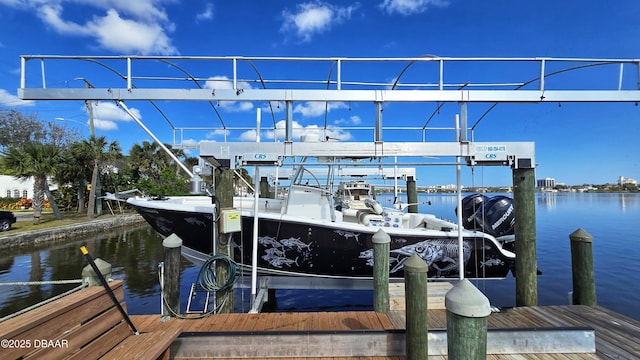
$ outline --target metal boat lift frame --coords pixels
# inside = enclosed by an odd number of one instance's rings
[[[463,156],[473,165],[479,162],[518,166],[518,162],[512,160],[526,156],[531,159],[530,166],[534,166],[532,144],[509,144],[506,164],[503,154],[496,158],[474,145],[473,132],[486,113],[470,127],[467,118],[467,104],[479,103],[640,102],[640,59],[555,58],[546,57],[524,58],[458,58],[427,55],[412,58],[280,57],[204,56],[87,56],[23,55],[20,62],[21,73],[18,97],[25,100],[94,100],[115,101],[134,117],[126,108],[124,101],[197,101],[218,102],[227,101],[272,102],[285,103],[286,110],[285,146],[277,152],[285,155],[295,151],[319,153],[318,149],[294,144],[292,120],[293,104],[297,102],[366,102],[375,104],[376,110],[373,142],[363,144],[359,142],[345,146],[344,141],[335,146],[330,142],[323,145],[326,155],[342,156],[345,148],[365,156]],[[431,144],[427,142],[391,143],[383,141],[383,131],[394,127],[383,126],[382,104],[411,102],[459,103],[460,107],[459,125],[455,126],[455,142]],[[101,87],[92,86],[54,88],[46,86],[48,79],[47,68],[56,69],[69,64],[85,64],[114,73],[113,84]],[[530,79],[499,82],[468,81],[463,83],[447,82],[446,79],[456,77],[456,68],[478,66],[521,67],[529,72]],[[610,66],[618,67],[607,84],[617,83],[617,87],[594,83],[587,86],[549,86],[549,79],[553,76],[571,71]],[[315,63],[328,70],[328,79],[322,80],[310,70],[308,78],[292,77],[284,80],[281,75],[273,78],[265,78],[259,70],[265,71],[266,64],[282,64],[288,69],[310,67]],[[356,71],[360,66],[385,66],[389,64],[404,65],[400,74],[388,73],[395,81],[383,83],[369,81]],[[218,88],[202,87],[201,83],[208,81],[210,74],[195,76],[189,65],[203,64],[225,74],[227,84]],[[419,66],[430,66],[419,74],[421,81],[405,83],[402,78],[407,71]],[[165,74],[148,75],[153,64],[162,64],[160,72],[178,69],[180,77]],[[625,87],[625,80],[631,76],[624,70],[632,66],[636,72],[633,87]],[[256,73],[250,78],[239,67],[244,63]],[[231,129],[220,117],[221,130]],[[210,145],[199,146],[207,157]],[[138,82],[153,83],[151,87],[141,87]],[[251,88],[250,83],[260,84],[263,88]],[[39,77],[32,78],[33,71],[41,73]],[[30,67],[34,62],[38,64],[36,68]],[[414,130],[409,125],[403,129]]]
[[[203,142],[199,145],[201,157],[231,158],[225,151],[239,155],[251,153],[269,153],[281,156],[352,156],[375,157],[404,156],[431,157],[460,157],[466,159],[467,165],[507,165],[516,168],[535,167],[534,143],[476,143],[472,133],[485,114],[469,127],[467,116],[467,105],[473,103],[640,102],[640,59],[556,58],[543,57],[527,58],[454,58],[429,55],[411,58],[281,57],[201,56],[85,56],[23,55],[21,59],[21,73],[18,97],[25,100],[95,100],[114,101],[132,116],[145,131],[158,140],[126,106],[125,101],[155,101],[162,100],[219,102],[224,101],[276,102],[286,104],[286,124],[284,142],[280,144],[263,142],[259,144],[225,142],[224,146]],[[376,110],[373,140],[369,142],[340,142],[339,147],[297,142],[293,139],[293,104],[297,102],[319,102],[367,102],[375,104]],[[454,129],[456,142],[389,142],[383,140],[383,131],[391,127],[383,127],[382,104],[411,102],[460,103],[460,116]],[[53,88],[47,86],[47,66],[53,68],[70,62],[95,64],[96,68],[105,68],[117,75],[113,83],[103,87]],[[523,66],[532,71],[532,80],[520,82],[491,83],[481,82],[447,83],[448,74],[445,70],[459,66],[477,66],[490,64]],[[569,71],[600,66],[617,66],[617,88],[605,89],[601,86],[568,88],[548,87],[547,82],[548,77]],[[328,80],[310,78],[270,79],[262,76],[258,69],[263,63],[284,63],[289,68],[297,68],[317,63],[330,67]],[[349,72],[361,65],[382,66],[390,63],[406,64],[394,82],[382,83],[360,81]],[[199,84],[209,79],[192,75],[187,66],[177,66],[176,62],[222,66],[222,70],[227,72],[229,85],[219,88],[204,88]],[[435,81],[404,84],[400,79],[409,68],[425,64],[436,64],[429,73]],[[177,77],[163,74],[156,76],[143,75],[149,66],[157,63],[179,70],[183,76]],[[634,67],[637,74],[632,88],[624,88],[625,68]],[[247,64],[255,71],[256,77],[249,79],[240,77],[239,64]],[[135,86],[134,81],[147,81],[173,85],[162,88],[143,88]],[[30,85],[36,81],[29,75],[34,71],[40,71],[40,85]],[[262,88],[243,88],[242,84],[251,82],[261,84]],[[38,68],[29,67],[34,61],[40,63]],[[221,120],[223,130],[231,129]],[[192,176],[190,169],[184,170]]]
[[[123,103],[130,101],[207,101],[219,115],[212,102],[233,101],[284,103],[286,107],[284,142],[226,142],[202,141],[199,146],[200,156],[213,164],[231,167],[274,164],[284,158],[301,156],[314,157],[362,157],[377,158],[400,157],[456,157],[459,204],[460,200],[460,168],[463,158],[467,165],[488,165],[509,166],[513,169],[535,169],[535,148],[533,142],[475,142],[473,130],[493,106],[470,127],[467,118],[467,105],[479,103],[640,102],[640,59],[546,58],[453,58],[428,55],[414,58],[319,58],[281,57],[99,56],[26,55],[21,57],[21,73],[18,97],[25,100],[95,100],[114,101],[163,147],[161,143]],[[297,102],[372,102],[376,108],[372,140],[360,142],[316,142],[296,142],[293,137],[293,105]],[[413,142],[391,142],[383,140],[383,131],[392,128],[383,126],[382,107],[386,103],[459,103],[460,111],[455,120],[455,141],[443,142]],[[57,67],[60,62],[87,62],[115,73],[117,82],[101,87],[55,88],[47,87],[47,66]],[[447,82],[450,73],[444,71],[461,65],[470,66],[492,64],[526,64],[527,69],[535,69],[530,81],[488,83],[483,81]],[[592,84],[575,86],[547,86],[548,77],[574,70],[601,66],[617,67],[617,87],[609,88]],[[297,69],[311,63],[329,64],[328,80],[292,78],[264,78],[256,65],[264,62],[289,64],[285,69]],[[389,63],[406,64],[393,82],[360,81],[349,72],[363,64],[383,65]],[[207,82],[209,74],[197,77],[176,62],[223,64],[230,86],[202,88],[201,82]],[[409,67],[435,63],[435,71],[430,74],[435,81],[403,82],[401,78]],[[179,77],[163,75],[155,76],[144,75],[148,65],[156,63],[177,69],[183,74]],[[27,76],[29,63],[40,62],[41,84],[31,87],[32,78]],[[240,76],[239,64],[246,64],[255,71],[256,77],[249,79]],[[144,88],[137,87],[134,82],[152,81],[172,86]],[[636,72],[632,87],[625,87],[629,75],[624,70],[632,66]],[[403,126],[405,130],[426,130],[426,124],[422,127]],[[247,83],[261,84],[262,88],[242,87]],[[220,117],[222,131],[231,130]],[[255,131],[261,131],[259,117]],[[194,173],[183,167],[192,178]],[[169,122],[174,131],[174,144],[176,128]],[[175,82],[188,85],[174,86]]]

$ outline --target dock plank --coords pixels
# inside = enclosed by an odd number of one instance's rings
[[[445,309],[445,293],[453,287],[452,283],[441,281],[429,281],[427,285],[427,294],[425,294],[427,301],[427,305],[429,309]],[[405,287],[404,282],[393,282],[389,284],[389,291],[390,311],[402,311],[406,310]]]
[[[551,360],[600,359],[640,359],[640,348],[633,340],[640,330],[640,322],[598,307],[592,308],[572,305],[574,306],[563,306],[522,307],[507,309],[489,316],[488,327],[493,328],[526,328],[587,326],[596,329],[596,353],[564,354],[497,354],[487,355],[487,359],[496,360]],[[404,312],[392,312],[385,314],[365,311],[361,312],[346,312],[269,313],[255,314],[230,314],[246,324],[246,330],[258,332],[283,330],[298,331],[377,329],[405,329]],[[230,315],[213,315],[204,322],[199,320],[194,323],[201,323],[196,327],[192,325],[186,326],[192,321],[185,321],[184,329],[198,329],[198,331],[219,331],[230,326],[234,329],[244,328],[235,323]],[[430,329],[446,328],[446,310],[429,310],[428,320]],[[358,359],[405,359],[397,357],[334,357],[333,359],[353,360]],[[429,356],[429,360],[446,359],[446,356]],[[310,359],[307,357],[289,359]]]
[[[391,321],[387,313],[375,313],[376,317],[382,329],[390,330],[394,329],[394,326]]]

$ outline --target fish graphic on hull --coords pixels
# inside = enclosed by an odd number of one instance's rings
[[[427,240],[390,250],[390,273],[392,274],[402,270],[407,259],[415,253],[424,260],[430,268],[435,270],[435,277],[449,276],[458,273],[458,257],[459,251],[458,244],[439,240]],[[369,249],[361,252],[359,258],[366,259],[367,266],[373,266],[373,249]],[[465,265],[471,257],[471,246],[467,241],[463,241],[463,259]],[[404,239],[398,239],[402,243],[407,241]]]
[[[269,263],[273,267],[281,269],[284,268],[290,268],[294,266],[299,266],[299,260],[309,260],[311,257],[311,252],[310,248],[311,244],[307,244],[303,242],[298,238],[293,237],[279,240],[269,236],[258,237],[258,243],[265,248],[264,253],[261,258]]]

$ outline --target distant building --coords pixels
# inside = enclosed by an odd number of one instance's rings
[[[637,185],[637,181],[635,179],[629,178],[625,178],[624,176],[620,176],[618,179],[618,185],[620,185],[620,186],[629,184],[632,185]]]
[[[536,186],[539,188],[555,188],[556,184],[555,179],[553,178],[546,178],[544,179],[538,179],[536,182]]]
[[[426,186],[427,193],[428,192],[440,192],[444,191],[445,192],[452,191],[456,191],[457,189],[457,185],[453,184],[448,184],[450,185],[434,185]],[[465,186],[461,185],[461,189],[465,189]]]
[[[26,180],[19,180],[12,176],[4,175],[0,175],[0,197],[17,198],[33,198],[33,189],[34,179],[30,178]]]

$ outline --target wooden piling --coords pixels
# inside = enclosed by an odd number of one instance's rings
[[[594,275],[594,268],[592,248],[593,238],[584,230],[580,228],[575,231],[569,236],[571,243],[572,274],[573,286],[573,304],[578,305],[584,305],[594,307],[597,305]]]
[[[515,218],[515,247],[516,259],[515,263],[516,291],[516,306],[536,306],[538,302],[537,285],[536,233],[535,194],[535,172],[533,168],[520,168],[512,170],[513,178],[513,191]]]
[[[217,200],[216,205],[216,215],[220,214],[221,208],[233,208],[233,194],[234,196],[233,183],[234,175],[232,170],[217,168],[215,172],[215,195]],[[234,256],[234,249],[233,245],[229,246],[229,241],[231,241],[231,235],[220,232],[221,226],[216,227],[217,234],[215,242],[215,255],[225,255],[232,259]],[[216,292],[216,302],[219,306],[219,313],[233,313],[233,288]],[[219,284],[224,284],[229,280],[230,272],[227,263],[223,261],[216,261],[216,279]]]
[[[172,234],[164,239],[162,244],[164,249],[164,261],[163,284],[162,295],[163,299],[162,316],[174,316],[180,313],[180,268],[182,239],[174,234]]]
[[[390,312],[389,278],[390,254],[390,236],[382,229],[380,229],[372,236],[374,259],[373,269],[374,273],[374,311],[385,313]]]
[[[420,360],[427,359],[428,355],[428,330],[427,301],[425,301],[427,294],[427,278],[428,266],[424,260],[414,253],[404,264],[406,300],[406,360]]]
[[[259,197],[262,198],[271,198],[270,192],[270,188],[267,177],[261,177],[260,182],[259,193]]]
[[[445,297],[445,301],[447,326],[447,351],[449,360],[485,359],[487,354],[487,318],[491,313],[489,300],[467,279],[463,279],[456,283],[452,289],[448,291]]]
[[[408,176],[406,181],[407,193],[407,203],[410,204],[408,208],[408,213],[418,213],[418,198],[417,191],[416,182],[413,176]]]

